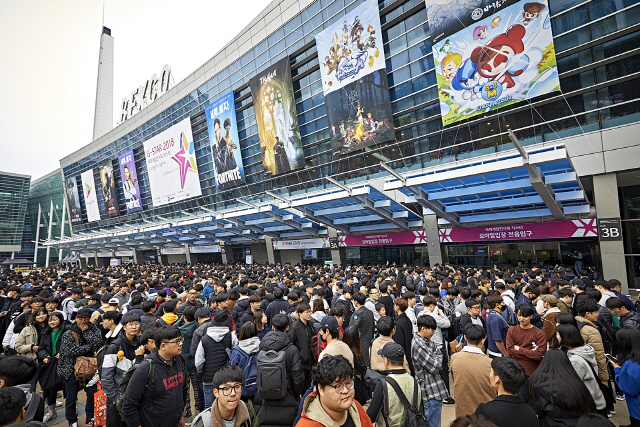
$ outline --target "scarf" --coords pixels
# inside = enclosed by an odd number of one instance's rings
[[[59,330],[52,330],[51,333],[52,348],[52,352],[51,356],[54,357],[57,353],[57,343],[60,336],[62,332],[62,328],[57,329]]]
[[[178,316],[173,313],[172,313],[168,312],[170,313],[165,313],[161,318],[167,325],[171,325],[177,321],[178,320]]]

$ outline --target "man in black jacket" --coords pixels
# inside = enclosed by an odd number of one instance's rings
[[[174,326],[165,326],[158,331],[155,337],[158,347],[156,351],[150,354],[147,358],[133,373],[125,392],[122,410],[123,416],[129,427],[152,426],[185,426],[184,416],[188,390],[186,379],[187,372],[184,360],[181,356],[183,341],[179,329]],[[149,382],[149,371],[153,363],[153,380]]]
[[[468,299],[465,303],[468,313],[461,316],[459,324],[459,333],[464,334],[465,329],[469,324],[473,324],[484,327],[483,328],[486,332],[486,327],[485,322],[482,318],[481,313],[481,307],[480,302],[474,299]]]
[[[631,327],[640,330],[640,316],[637,312],[628,310],[625,303],[621,298],[616,297],[612,297],[606,300],[606,307],[612,314],[620,319],[620,328],[627,327]]]
[[[311,309],[308,303],[301,302],[297,304],[296,312],[298,313],[299,319],[294,322],[289,333],[292,342],[299,350],[305,377],[303,391],[311,386],[311,368],[315,361],[311,349],[311,339],[316,333],[315,329],[311,321]]]
[[[180,317],[182,316],[185,308],[191,306],[198,308],[203,307],[202,302],[198,298],[198,291],[195,287],[191,287],[187,293],[187,301],[180,305],[178,309],[176,314]]]
[[[476,410],[474,414],[484,416],[490,419],[499,427],[512,427],[516,419],[519,427],[538,427],[538,419],[534,410],[517,395],[518,390],[525,383],[525,373],[521,366],[513,359],[505,357],[500,357],[492,360],[491,364],[490,381],[498,395],[493,401],[485,403],[481,403]]]
[[[413,325],[411,321],[405,313],[408,307],[407,301],[403,298],[397,298],[394,302],[394,310],[397,316],[395,328],[395,334],[393,337],[394,341],[399,344],[404,348],[405,354],[411,354],[411,345],[413,337]],[[408,357],[407,360],[412,376],[415,375],[412,357]]]
[[[355,309],[352,302],[353,288],[346,284],[343,288],[343,292],[341,296],[335,301],[335,305],[343,305],[347,312],[344,322],[342,326],[343,330],[347,328],[350,324],[350,321]]]
[[[265,313],[267,317],[269,325],[272,326],[272,320],[275,315],[282,313],[286,313],[289,307],[288,301],[283,298],[284,293],[281,288],[278,287],[273,290],[274,301],[268,305]]]
[[[351,318],[349,324],[351,326],[356,326],[360,333],[360,341],[363,360],[366,366],[370,366],[370,347],[373,340],[375,327],[375,321],[373,313],[365,305],[367,297],[362,293],[359,292],[354,295],[353,299],[356,309]]]
[[[260,343],[260,351],[267,351],[272,350],[277,352],[281,350],[285,352],[287,379],[287,394],[283,399],[273,400],[261,399],[258,392],[255,397],[254,404],[261,427],[288,427],[292,426],[297,414],[299,403],[298,397],[304,390],[304,372],[298,348],[292,344],[290,336],[287,332],[289,328],[289,321],[287,316],[283,314],[276,314],[272,320],[273,330],[267,333]]]
[[[235,304],[232,311],[232,317],[234,322],[237,323],[244,312],[245,313],[249,308],[248,296],[249,290],[245,287],[241,287],[238,291],[240,297]]]

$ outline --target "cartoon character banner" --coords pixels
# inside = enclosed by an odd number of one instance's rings
[[[560,89],[555,53],[547,0],[537,2],[506,0],[474,0],[469,2],[461,0],[440,0],[436,2],[426,2],[430,29],[433,39],[433,51],[443,124],[446,125],[522,101],[531,99]]]
[[[357,81],[361,77],[378,70],[385,70],[385,65],[378,2],[374,0],[368,0],[356,8],[332,25],[317,35],[316,40],[323,86],[323,91],[325,95]]]
[[[101,219],[96,193],[96,188],[93,173],[93,168],[84,172],[80,175],[83,187],[83,196],[85,201],[85,205],[87,213],[87,218],[89,222],[99,221]]]
[[[154,208],[201,195],[201,190],[190,120],[188,116],[187,118],[143,143],[145,152],[152,199]]]
[[[332,151],[335,154],[339,155],[363,148],[372,144],[394,140],[394,127],[386,71],[378,70],[370,74],[360,77],[358,81],[349,84],[324,96],[329,123]]]
[[[100,178],[104,203],[103,213],[106,217],[110,217],[118,215],[119,206],[118,205],[117,196],[114,177],[113,174],[112,162],[108,161],[100,167]]]
[[[69,217],[72,223],[82,223],[81,209],[76,177],[70,177],[66,182],[65,188],[69,212]]]
[[[135,163],[133,150],[129,150],[119,156],[118,159],[119,164],[126,209],[128,214],[140,211],[142,211],[142,206],[137,171]]]
[[[205,107],[205,112],[211,145],[215,173],[216,185],[218,189],[224,189],[245,182],[245,177],[240,150],[234,102],[234,93],[231,91],[211,104]]]
[[[304,167],[304,156],[298,123],[291,77],[291,71],[288,57],[285,57],[269,68],[250,80],[249,84],[252,95],[260,142],[264,169],[265,173],[270,172],[275,175]]]

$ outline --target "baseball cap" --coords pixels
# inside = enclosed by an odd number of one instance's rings
[[[120,303],[120,301],[116,298],[111,298],[108,303],[110,305],[119,305]]]
[[[404,349],[400,344],[394,342],[386,343],[382,349],[378,350],[378,354],[385,357],[391,361],[402,362],[404,361],[405,354]]]
[[[540,298],[544,301],[550,304],[557,304],[557,299],[555,296],[551,295],[544,295]]]
[[[92,313],[92,311],[88,308],[81,308],[77,313],[76,317],[91,317]]]
[[[317,329],[325,328],[325,327],[331,330],[338,330],[339,328],[338,322],[334,316],[325,316],[319,323],[315,323],[314,326]]]

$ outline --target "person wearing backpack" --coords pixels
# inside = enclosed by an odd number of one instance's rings
[[[183,340],[183,346],[182,355],[185,360],[188,374],[186,379],[188,386],[193,388],[195,407],[195,409],[198,409],[199,396],[199,388],[196,383],[195,378],[195,357],[191,355],[190,348],[194,332],[200,325],[196,320],[195,316],[198,309],[194,306],[190,306],[185,309],[183,313],[184,317],[184,324],[179,327]],[[193,415],[191,408],[190,394],[188,394],[186,405],[186,418],[188,422],[191,421]]]
[[[294,346],[288,333],[289,325],[288,315],[278,314],[273,317],[271,322],[273,330],[267,333],[261,341],[257,360],[258,382],[258,390],[255,396],[254,405],[261,427],[291,427],[296,416],[299,404],[299,397],[303,391],[304,381],[304,371],[298,349]]]
[[[255,323],[251,322],[246,322],[241,328],[238,345],[233,348],[229,362],[229,364],[238,366],[242,371],[244,381],[241,396],[245,403],[249,399],[253,399],[257,390],[257,355],[259,351],[260,341]]]
[[[374,390],[370,404],[367,410],[367,414],[371,420],[375,420],[377,426],[399,427],[416,425],[411,418],[417,414],[422,417],[423,425],[427,425],[424,419],[424,406],[422,400],[420,387],[417,382],[404,368],[405,358],[405,353],[402,346],[392,341],[387,343],[376,353],[382,358],[386,375],[383,381],[378,381]]]
[[[230,319],[230,313],[226,310],[221,310],[216,313],[205,334],[200,341],[195,356],[195,366],[198,372],[202,373],[203,391],[205,402],[205,409],[210,407],[214,399],[212,382],[214,374],[217,370],[228,364],[229,356],[227,352],[237,345],[238,341],[236,336],[227,325]]]
[[[174,326],[167,326],[159,329],[155,336],[157,350],[152,353],[133,371],[126,388],[122,402],[122,417],[126,420],[129,427],[165,426],[185,426],[185,412],[188,389],[186,380],[187,374],[185,362],[181,355],[183,342],[179,329]]]
[[[120,386],[125,372],[133,365],[138,354],[144,354],[144,347],[140,347],[138,338],[138,334],[140,327],[140,317],[135,313],[127,313],[121,320],[122,329],[118,335],[111,343],[104,352],[104,356],[102,360],[102,365],[98,364],[102,387],[107,397],[107,425],[110,427],[126,426],[126,424],[121,418],[116,407],[116,401],[121,393]]]

